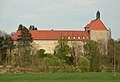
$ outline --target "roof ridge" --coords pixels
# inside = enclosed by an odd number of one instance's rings
[[[59,31],[62,32],[60,31],[65,32],[85,32],[81,30],[29,30],[32,31],[47,31],[45,32],[57,31],[55,32]]]

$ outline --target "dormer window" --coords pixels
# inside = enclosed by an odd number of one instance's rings
[[[85,39],[85,37],[82,38]]]
[[[62,38],[63,39],[64,39],[63,35]]]
[[[72,38],[75,39],[75,37]]]
[[[80,37],[77,38],[80,39]]]
[[[70,37],[67,38],[70,39]]]

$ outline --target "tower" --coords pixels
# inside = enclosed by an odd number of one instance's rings
[[[105,50],[106,49],[107,50],[108,36],[108,30],[101,20],[100,17],[100,13],[98,10],[96,14],[96,19],[92,20],[91,22],[84,27],[86,32],[87,30],[91,41],[92,40],[93,40],[99,43],[104,46],[104,48],[102,47],[101,49],[102,53],[104,49]],[[105,51],[104,53],[106,53]],[[102,50],[102,49],[103,49],[103,50]]]
[[[108,39],[108,30],[101,20],[100,17],[100,13],[98,10],[96,14],[96,19],[93,20],[83,28],[85,28],[85,31],[88,31],[90,39],[93,40],[98,41],[102,40],[103,41],[107,41]]]

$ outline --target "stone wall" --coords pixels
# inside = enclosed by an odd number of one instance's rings
[[[90,33],[90,39],[95,41],[100,42],[98,41],[108,42],[108,31],[104,30],[91,30]]]
[[[96,41],[100,44],[100,49],[101,53],[106,54],[107,54],[107,50],[108,50],[107,46],[109,37],[108,35],[108,31],[104,30],[91,30],[90,33],[90,39]]]
[[[55,46],[58,45],[58,41],[56,40],[34,40],[32,44],[35,49],[36,47],[36,50],[43,49],[45,50],[45,53],[49,53],[53,54],[54,52]],[[81,45],[81,50],[83,53],[83,45],[84,45],[83,41],[68,41],[68,44],[71,48],[74,44],[74,46],[77,45]]]

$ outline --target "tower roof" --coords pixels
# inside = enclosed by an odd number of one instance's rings
[[[98,10],[96,14],[96,19],[91,21],[91,22],[84,27],[85,28],[87,28],[89,30],[107,30],[107,29],[103,23],[102,22],[100,18],[100,12]]]

